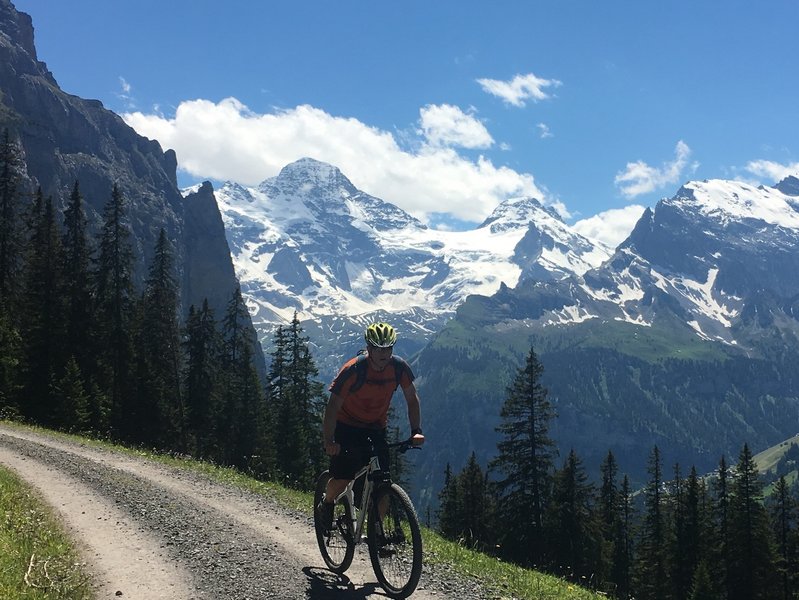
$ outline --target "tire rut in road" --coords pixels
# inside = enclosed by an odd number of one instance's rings
[[[193,586],[190,577],[181,566],[164,553],[163,544],[158,538],[137,525],[126,512],[119,509],[110,501],[85,488],[81,482],[46,464],[9,450],[0,439],[0,464],[11,468],[35,487],[46,502],[55,509],[87,567],[86,572],[91,574],[90,585],[99,598],[115,598],[120,594],[129,599],[167,600],[192,597]]]

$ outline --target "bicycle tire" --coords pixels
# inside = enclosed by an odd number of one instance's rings
[[[349,501],[346,496],[334,504],[333,527],[329,532],[325,530],[320,520],[317,508],[324,496],[326,486],[330,476],[329,471],[325,471],[318,477],[314,497],[314,526],[318,545],[323,559],[328,568],[335,573],[342,574],[348,569],[352,562],[354,555],[355,546],[352,534],[351,522],[349,518]]]
[[[406,598],[414,592],[420,579],[422,568],[422,542],[419,523],[415,510],[406,492],[395,483],[378,490],[371,505],[367,530],[367,539],[371,562],[378,581],[390,598]],[[381,504],[385,511],[381,518]]]

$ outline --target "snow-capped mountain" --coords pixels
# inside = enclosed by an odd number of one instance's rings
[[[799,180],[792,177],[773,187],[756,187],[735,181],[715,180],[686,183],[673,198],[661,200],[653,210],[647,209],[628,238],[607,262],[580,275],[559,281],[554,286],[530,281],[527,285],[554,288],[560,299],[556,306],[537,314],[535,320],[541,325],[564,325],[594,319],[626,321],[650,328],[659,318],[670,317],[690,326],[699,338],[734,345],[741,343],[753,326],[778,319],[778,312],[792,315],[793,298],[799,296]],[[794,320],[784,323],[792,330],[799,330]]]
[[[459,232],[435,231],[394,205],[359,190],[334,166],[306,158],[286,166],[278,175],[251,189],[229,182],[216,192],[237,272],[257,326],[266,342],[275,324],[288,322],[296,311],[308,330],[318,324],[326,330],[321,337],[339,337],[343,330],[360,331],[364,322],[376,314],[402,321],[400,328],[421,344],[469,294],[492,295],[501,285],[514,286],[526,278],[555,280],[596,267],[610,256],[611,250],[576,233],[552,211],[533,198],[515,199],[504,202],[475,230]]]

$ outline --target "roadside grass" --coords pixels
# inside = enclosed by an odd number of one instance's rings
[[[560,578],[511,564],[443,538],[432,530],[422,527],[425,563],[437,565],[466,577],[489,589],[497,600],[598,600],[607,596],[571,583]],[[4,424],[24,430],[32,430],[59,438],[66,438],[85,445],[115,450],[127,454],[149,459],[159,463],[200,473],[218,482],[249,491],[274,499],[284,507],[305,512],[309,517],[312,513],[313,495],[271,482],[259,481],[235,469],[193,459],[126,447],[104,441],[51,431],[3,421]]]
[[[0,466],[0,598],[8,600],[89,600],[94,597],[91,591],[88,578],[68,538],[57,519],[32,489],[12,472]]]
[[[608,597],[554,576],[508,563],[443,538],[435,532],[423,527],[422,531],[423,537],[425,562],[444,566],[488,588],[497,600],[597,600]]]

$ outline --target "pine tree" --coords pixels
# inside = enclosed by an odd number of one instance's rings
[[[723,455],[720,460],[717,476],[713,482],[714,501],[712,507],[713,517],[713,526],[711,530],[716,538],[709,551],[708,567],[712,572],[711,580],[718,581],[725,598],[731,598],[731,581],[729,575],[731,567],[730,516],[730,477],[729,468]]]
[[[673,530],[671,537],[672,546],[669,561],[672,571],[671,578],[674,598],[678,600],[687,599],[690,595],[694,579],[694,574],[700,559],[700,542],[702,535],[701,493],[699,478],[695,468],[692,467],[688,480],[684,480],[681,475],[679,465],[675,465],[674,479],[671,483],[670,500]]]
[[[250,467],[254,476],[263,480],[275,480],[278,476],[275,420],[265,391],[259,403],[257,414],[257,431],[255,448],[253,458]]]
[[[616,529],[613,541],[613,558],[611,572],[611,581],[616,584],[616,597],[625,600],[631,597],[632,587],[633,552],[633,523],[635,515],[633,504],[633,494],[628,476],[624,475],[619,495],[619,518],[616,522]]]
[[[601,517],[603,536],[608,540],[612,540],[613,533],[618,517],[619,498],[618,483],[617,479],[618,475],[618,468],[614,454],[610,450],[600,468],[601,476],[601,484],[599,496],[599,508]]]
[[[486,477],[477,460],[476,455],[473,451],[469,460],[457,478],[457,497],[459,520],[459,538],[469,547],[483,550],[492,542],[489,538],[491,531],[489,498],[488,498]]]
[[[6,127],[3,132],[0,142],[0,415],[9,416],[18,416],[20,409],[18,404],[20,381],[19,372],[22,359],[22,337],[19,327],[19,316],[16,309],[20,306],[19,297],[24,239],[21,226],[20,172],[22,163],[19,149]]]
[[[777,481],[772,495],[771,516],[771,521],[776,541],[777,561],[777,571],[779,572],[781,593],[779,600],[790,600],[793,596],[793,582],[799,569],[799,560],[797,560],[797,550],[794,540],[797,524],[797,505],[795,500],[791,497],[785,476],[783,474]]]
[[[186,444],[183,428],[184,412],[180,386],[181,361],[179,324],[178,319],[179,297],[178,287],[174,275],[174,260],[171,246],[165,231],[161,229],[144,288],[141,326],[139,333],[139,396],[138,411],[140,422],[138,427],[142,432],[142,441],[163,448],[186,451]]]
[[[789,557],[787,565],[789,591],[792,593],[794,598],[798,595],[799,587],[799,507],[794,514],[796,515],[795,525],[789,534],[788,545],[788,555]],[[794,497],[795,506],[799,502],[799,498]]]
[[[21,226],[21,211],[20,184],[22,164],[21,152],[17,144],[11,138],[9,130],[5,128],[0,143],[0,310],[9,313],[16,307],[21,280],[21,266],[24,244],[24,238]]]
[[[51,198],[44,199],[39,189],[31,220],[32,233],[25,274],[25,299],[22,328],[24,335],[24,412],[41,425],[58,426],[55,402],[51,392],[51,382],[62,377],[67,358],[65,354],[65,313],[63,288],[62,253],[59,229]]]
[[[698,480],[699,514],[698,541],[698,551],[697,553],[698,563],[704,562],[709,566],[710,560],[716,560],[717,555],[714,550],[717,546],[719,537],[715,525],[715,520],[714,505],[709,491],[707,478],[701,477]],[[718,579],[713,578],[716,590],[723,590],[722,582]]]
[[[670,511],[670,521],[671,529],[669,537],[670,544],[668,560],[672,585],[672,595],[675,600],[684,600],[689,592],[692,581],[692,572],[685,574],[686,565],[683,561],[685,549],[686,526],[685,517],[684,483],[679,463],[674,466],[674,475],[668,486],[667,504]]]
[[[239,288],[235,288],[222,322],[223,334],[222,379],[222,400],[221,429],[223,444],[223,459],[226,463],[242,468],[249,469],[256,451],[258,436],[258,411],[263,403],[262,390],[255,371],[252,351],[254,344],[249,314]]]
[[[595,573],[599,557],[600,530],[595,520],[593,509],[594,490],[578,456],[572,448],[562,467],[555,473],[552,496],[547,516],[552,567],[555,572],[575,582],[587,583]]]
[[[109,407],[102,410],[100,414],[108,414],[110,422],[106,425],[110,428],[112,436],[134,441],[139,433],[135,428],[137,422],[135,401],[136,395],[134,375],[135,369],[132,323],[135,310],[134,290],[132,281],[133,255],[130,239],[131,233],[126,223],[125,204],[122,193],[115,183],[111,197],[104,207],[103,222],[94,274],[95,314],[95,346],[101,372],[98,378],[102,395],[108,399]]]
[[[0,306],[0,418],[13,418],[19,416],[19,407],[17,403],[18,391],[18,375],[22,344],[22,339],[16,326],[9,315]]]
[[[190,307],[185,327],[183,347],[185,356],[184,379],[184,387],[186,410],[185,416],[188,448],[193,455],[202,459],[221,460],[221,455],[218,426],[221,408],[220,372],[221,368],[221,340],[212,311],[206,298],[200,310]]]
[[[310,353],[308,337],[304,336],[296,311],[292,320],[290,332],[291,348],[291,358],[290,375],[292,394],[301,411],[301,435],[306,440],[307,456],[304,474],[305,486],[310,488],[315,481],[316,476],[326,461],[322,446],[318,441],[321,437],[322,422],[326,401],[323,384],[317,380],[318,370]]]
[[[704,492],[696,467],[692,466],[689,476],[685,483],[685,488],[681,500],[681,524],[676,531],[677,542],[675,546],[681,552],[672,559],[675,566],[675,580],[685,587],[680,588],[681,597],[688,597],[694,580],[694,576],[702,557],[702,541],[705,536],[705,520],[702,508]]]
[[[644,600],[668,600],[672,598],[669,578],[668,549],[669,545],[667,517],[665,507],[664,491],[662,487],[662,463],[659,448],[655,446],[650,456],[648,470],[650,478],[645,489],[645,510],[642,533],[639,545],[635,597]]]
[[[85,388],[93,378],[96,368],[91,338],[93,316],[90,274],[91,252],[88,236],[86,218],[78,182],[76,180],[64,213],[64,232],[62,237],[64,285],[64,299],[66,307],[66,353],[75,358]]]
[[[498,446],[498,456],[492,463],[504,477],[497,481],[502,529],[498,532],[501,537],[503,551],[510,558],[527,566],[541,565],[545,559],[544,514],[551,489],[554,457],[556,453],[555,445],[548,432],[554,411],[547,397],[547,391],[541,384],[543,369],[532,347],[523,366],[518,370],[500,414],[502,421],[497,430],[501,436]]]
[[[439,509],[437,514],[438,524],[438,530],[443,537],[452,540],[456,540],[460,533],[458,509],[458,487],[456,477],[453,475],[450,463],[447,463],[444,476],[444,485],[438,496],[439,502]]]
[[[68,361],[63,375],[59,381],[53,383],[51,393],[54,397],[57,422],[60,429],[74,433],[86,433],[89,429],[91,420],[90,403],[90,398],[85,389],[77,362],[72,356]]]
[[[731,567],[728,575],[730,579],[730,600],[770,600],[776,597],[778,593],[774,585],[776,580],[768,520],[763,504],[762,483],[759,478],[757,466],[746,443],[739,456],[733,481],[730,499],[730,549]]]
[[[302,416],[298,404],[294,400],[293,394],[290,388],[283,391],[281,404],[277,407],[276,422],[276,430],[282,432],[281,438],[286,441],[277,445],[277,467],[287,485],[302,487],[301,479],[304,477],[309,440],[303,436]]]
[[[312,485],[315,476],[323,465],[324,458],[319,441],[321,434],[321,421],[324,409],[324,388],[315,378],[318,373],[308,347],[309,339],[301,335],[303,331],[296,312],[288,328],[278,327],[273,340],[274,347],[268,380],[269,403],[274,415],[277,430],[281,432],[282,437],[292,442],[277,445],[277,468],[289,485],[308,488]]]
[[[708,566],[707,561],[702,560],[697,567],[693,579],[689,600],[722,600],[716,588],[711,574],[711,570]]]
[[[273,335],[272,343],[273,349],[270,355],[271,360],[267,376],[266,389],[266,414],[270,416],[272,428],[270,432],[283,431],[283,427],[297,428],[290,403],[289,380],[289,340],[286,330],[282,325],[278,325]],[[276,473],[285,475],[290,468],[291,460],[287,453],[286,443],[274,446],[275,462]]]
[[[618,489],[618,468],[614,454],[610,450],[600,467],[601,482],[599,491],[598,506],[599,523],[601,535],[601,560],[598,568],[597,577],[600,582],[608,579],[613,569],[613,557],[615,553],[616,533],[619,527],[620,493]]]

